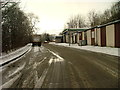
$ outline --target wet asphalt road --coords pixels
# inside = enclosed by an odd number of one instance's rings
[[[12,88],[114,88],[118,87],[118,57],[108,55],[99,53],[96,53],[88,51],[75,49],[62,46],[51,45],[49,44],[45,44],[41,47],[33,47],[30,52],[23,56],[22,58],[15,62],[5,66],[2,73],[3,77],[3,88],[7,87]]]

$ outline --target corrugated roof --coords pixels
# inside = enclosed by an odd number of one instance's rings
[[[110,22],[102,25],[94,26],[96,27],[86,28],[70,28],[69,30],[72,31],[81,31],[81,32],[90,30],[95,28],[99,28],[109,25],[113,24],[118,23],[120,22],[120,20],[116,20],[112,22]],[[68,30],[68,29],[64,29],[63,33],[66,33]]]
[[[63,33],[67,32],[68,30],[71,31],[81,31],[81,32],[86,30],[88,28],[71,28],[67,29],[64,29]]]
[[[111,22],[101,25],[97,26],[97,28],[103,27],[109,25],[113,24],[118,23],[120,22],[120,20],[114,20],[116,21]]]
[[[112,24],[119,23],[120,21],[120,20],[116,20],[116,21],[111,22],[101,25],[97,25],[99,26],[92,27],[84,31],[90,30],[95,28],[99,28],[107,26]]]
[[[92,27],[85,30],[85,31],[90,30],[98,27],[96,26],[94,27]]]

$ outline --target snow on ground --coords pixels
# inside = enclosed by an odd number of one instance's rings
[[[27,51],[31,49],[31,44],[27,44],[27,45],[23,47],[12,52],[8,54],[0,56],[0,65],[13,59],[20,56],[21,55]]]
[[[104,47],[96,46],[87,46],[89,45],[85,46],[78,46],[78,44],[70,44],[70,47],[68,43],[60,43],[50,42],[49,44],[59,45],[67,47],[75,48],[80,49],[87,50],[95,52],[103,53],[116,56],[120,56],[120,52],[119,54],[120,48]]]

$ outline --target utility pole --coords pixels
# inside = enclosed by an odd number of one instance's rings
[[[68,24],[68,28],[69,36],[69,47],[70,45],[70,32],[69,27],[69,23],[66,24]]]

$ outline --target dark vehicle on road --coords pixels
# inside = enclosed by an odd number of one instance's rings
[[[32,46],[41,46],[41,35],[38,35],[36,34],[32,36]]]

